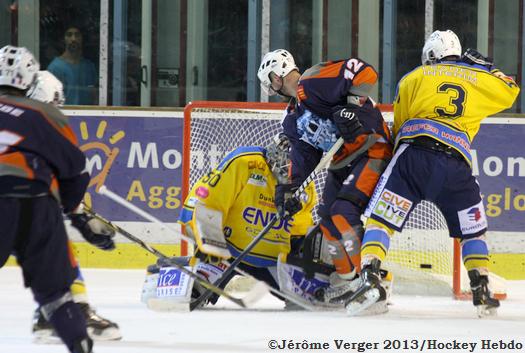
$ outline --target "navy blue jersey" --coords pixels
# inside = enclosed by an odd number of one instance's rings
[[[366,152],[370,158],[387,159],[391,157],[392,151],[392,143],[390,133],[381,113],[373,104],[369,98],[362,107],[356,108],[356,113],[364,129],[362,135],[357,137],[354,143],[346,143],[340,152],[336,155],[335,160],[340,160],[356,151],[365,143],[366,139],[369,135],[377,135],[377,142]],[[297,120],[301,115],[302,109],[297,107],[293,111],[291,108],[282,122],[284,134],[289,138],[291,145],[290,160],[291,158],[291,176],[294,184],[300,184],[316,167],[323,155],[323,151],[302,140],[297,128]]]
[[[304,72],[299,79],[297,92],[298,106],[301,109],[308,109],[313,113],[323,118],[330,119],[333,112],[347,105],[347,96],[350,94],[367,96],[371,87],[376,84],[378,76],[377,73],[372,66],[361,60],[356,58],[349,58],[349,59],[327,62],[323,62],[313,66]]]
[[[77,138],[68,123],[68,119],[57,109],[51,105],[21,97],[5,95],[0,95],[0,178],[1,182],[0,193],[4,195],[19,196],[29,196],[40,193],[44,190],[60,197],[61,202],[66,212],[73,210],[81,202],[89,181],[89,175],[85,169],[86,161],[85,155],[77,146]]]

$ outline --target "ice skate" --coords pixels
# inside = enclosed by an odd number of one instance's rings
[[[497,316],[497,309],[500,305],[499,300],[492,297],[490,291],[488,287],[489,280],[487,275],[481,275],[478,270],[474,269],[469,271],[468,272],[473,299],[473,303],[477,310],[478,317]]]
[[[93,340],[98,341],[120,340],[122,337],[119,328],[117,324],[107,319],[100,316],[91,308],[89,304],[85,303],[78,303],[81,310],[85,316],[87,326],[87,330],[89,335]]]
[[[377,303],[386,309],[387,292],[381,283],[380,262],[379,260],[372,260],[370,264],[364,266],[360,276],[360,287],[346,300],[345,305],[348,315],[354,316],[359,314]]]

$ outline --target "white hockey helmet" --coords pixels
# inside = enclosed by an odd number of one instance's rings
[[[261,83],[261,86],[265,92],[271,95],[277,93],[271,89],[271,84],[270,73],[273,72],[280,77],[284,77],[293,70],[298,70],[293,57],[286,49],[277,49],[264,55],[257,73],[259,79]]]
[[[22,90],[26,90],[31,86],[40,67],[38,62],[30,51],[23,47],[16,47],[8,45],[0,49],[0,86],[10,86]]]
[[[37,73],[35,82],[30,88],[27,93],[27,97],[36,100],[46,103],[50,103],[56,106],[61,106],[65,104],[65,99],[62,82],[55,77],[52,73],[46,70],[44,70]]]
[[[439,30],[433,32],[425,42],[422,52],[422,65],[428,65],[433,64],[438,62],[442,59],[449,56],[457,56],[461,58],[462,50],[460,42],[456,34],[452,30],[440,31]]]
[[[279,184],[286,184],[290,183],[289,177],[290,157],[290,144],[288,138],[283,133],[279,133],[272,138],[272,142],[266,147],[266,160],[273,174],[277,180]]]

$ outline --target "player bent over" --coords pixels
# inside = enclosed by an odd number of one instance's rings
[[[70,290],[71,285],[77,275],[77,267],[71,254],[62,216],[65,212],[80,230],[87,241],[100,248],[107,250],[115,248],[111,237],[115,234],[102,228],[78,208],[89,182],[89,175],[86,171],[86,157],[77,146],[76,138],[68,123],[67,118],[51,105],[28,99],[25,95],[39,69],[39,64],[31,53],[24,48],[6,46],[0,50],[0,129],[2,139],[0,154],[0,223],[4,226],[0,243],[0,266],[4,265],[10,254],[14,254],[23,272],[25,286],[31,288],[35,301],[40,305],[42,313],[50,322],[70,352],[79,353],[91,352],[93,344],[87,333],[85,319],[78,305],[74,303]]]
[[[358,312],[375,301],[384,299],[384,292],[378,281],[378,270],[388,251],[390,238],[395,231],[401,231],[412,210],[422,199],[434,202],[444,215],[451,237],[458,238],[461,244],[463,261],[467,270],[473,295],[473,302],[480,316],[495,314],[499,301],[492,296],[488,288],[488,277],[489,253],[486,242],[487,221],[478,183],[472,173],[470,145],[479,130],[481,121],[486,117],[499,112],[512,106],[520,90],[512,79],[493,67],[493,63],[474,50],[468,49],[463,55],[459,40],[454,32],[448,30],[433,32],[425,43],[422,52],[422,65],[404,76],[399,83],[394,104],[395,155],[382,176],[366,211],[369,216],[362,245],[362,286],[348,301],[347,309],[350,314]]]
[[[332,286],[324,293],[327,302],[344,302],[355,288],[354,280],[360,270],[360,247],[364,231],[361,217],[379,178],[392,155],[392,145],[389,130],[381,114],[368,95],[377,81],[378,75],[372,66],[357,58],[319,63],[300,74],[291,54],[285,50],[279,49],[268,53],[263,57],[258,73],[262,88],[269,93],[291,98],[287,114],[283,122],[283,129],[291,144],[291,183],[276,185],[275,201],[281,213],[290,212],[283,204],[284,200],[306,179],[322,157],[323,153],[329,150],[340,136],[344,139],[344,145],[336,155],[328,172],[318,213],[321,218],[320,226],[338,275],[332,277]]]
[[[78,260],[74,258],[77,265],[77,276],[70,288],[75,303],[77,303],[84,315],[86,321],[88,334],[93,340],[118,340],[122,338],[119,328],[117,324],[96,314],[87,301],[87,293],[85,283],[78,264]],[[27,92],[27,96],[32,99],[45,103],[53,104],[55,106],[62,106],[65,101],[62,83],[51,73],[47,71],[39,71],[33,84]],[[34,314],[32,331],[35,337],[44,341],[47,337],[56,335],[50,322],[42,315],[41,310],[37,309]],[[69,241],[70,252],[74,257],[74,247],[71,241]]]
[[[186,226],[186,234],[195,238],[200,252],[224,259],[233,259],[243,251],[277,213],[273,198],[277,183],[288,183],[289,151],[289,142],[283,134],[275,137],[274,142],[265,148],[256,146],[240,147],[227,155],[214,170],[203,176],[193,187],[185,202],[179,221]],[[241,269],[274,288],[280,290],[284,282],[288,286],[299,286],[305,275],[299,266],[286,264],[286,254],[298,252],[305,234],[314,225],[311,212],[316,202],[314,186],[312,183],[299,200],[289,200],[289,207],[302,210],[292,217],[279,220],[244,259],[239,265]],[[213,283],[221,276],[226,265],[215,263],[210,258],[197,264],[196,271]],[[309,302],[315,301],[314,295],[315,289],[328,283],[325,281],[312,279],[310,290],[301,294],[305,297],[299,299]],[[197,297],[204,289],[195,284],[193,297]],[[290,283],[290,276],[293,271],[295,283]],[[215,295],[210,301],[214,303],[218,299]]]

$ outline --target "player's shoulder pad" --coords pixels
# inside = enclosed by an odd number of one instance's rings
[[[217,170],[223,172],[235,161],[241,158],[241,157],[257,155],[264,157],[265,151],[264,147],[254,146],[242,146],[244,147],[239,147],[234,150],[227,155],[220,163],[217,168]]]

